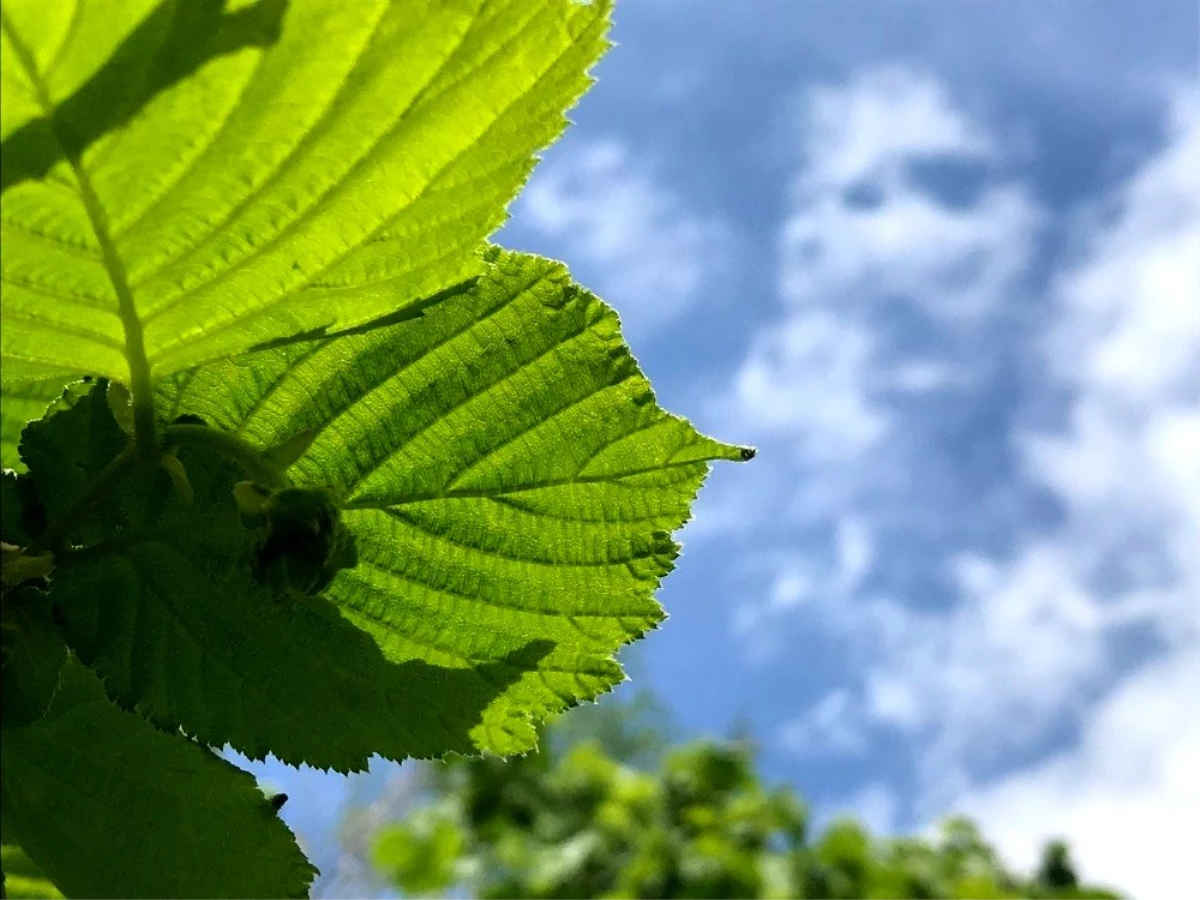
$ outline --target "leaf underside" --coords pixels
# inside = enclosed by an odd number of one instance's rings
[[[63,895],[45,878],[44,874],[20,847],[13,844],[3,844],[0,848],[0,867],[3,871],[5,895],[9,900],[59,900]]]
[[[26,469],[19,456],[18,445],[21,432],[25,424],[42,416],[50,403],[62,393],[66,379],[8,383],[6,369],[4,382],[0,382],[0,466],[20,472]]]
[[[389,313],[478,274],[480,241],[503,221],[505,206],[528,175],[537,150],[561,133],[566,110],[589,84],[585,71],[605,47],[608,3],[409,0],[333,3],[322,0],[259,0],[230,9],[220,0],[47,3],[42,0],[6,0],[3,9],[0,198],[2,350],[6,391],[18,382],[90,373],[127,381],[141,343],[152,372],[160,376],[301,331],[350,327]]]
[[[201,745],[157,730],[134,713],[121,711],[108,700],[95,674],[71,658],[63,667],[55,699],[43,719],[26,727],[6,729],[0,750],[5,842],[19,842],[59,890],[77,897],[305,897],[314,871],[252,777]],[[6,848],[5,863],[16,854]]]
[[[653,594],[680,549],[673,539],[713,459],[747,459],[751,451],[715,442],[661,409],[621,337],[616,315],[553,262],[484,245],[543,148],[559,134],[605,43],[610,3],[566,0],[75,0],[6,0],[0,14],[0,360],[0,463],[29,475],[4,472],[0,538],[52,548],[53,558],[6,548],[6,559],[47,568],[7,578],[4,611],[3,825],[5,855],[35,891],[43,874],[70,896],[303,896],[314,872],[250,777],[218,758],[208,746],[342,771],[363,769],[374,753],[395,759],[532,749],[538,720],[603,693],[623,678],[614,653],[664,618]],[[263,575],[264,535],[233,498],[248,473],[201,435],[159,459],[148,427],[151,398],[161,426],[185,413],[260,449],[287,447],[292,482],[336,497],[354,561],[316,598],[286,592]],[[129,472],[109,465],[127,446],[135,417],[140,455]],[[77,505],[98,480],[103,488],[76,522]]]
[[[623,678],[612,654],[663,618],[653,592],[677,555],[670,533],[682,524],[711,459],[744,459],[744,451],[702,437],[686,421],[662,412],[623,342],[615,314],[548,260],[493,250],[484,276],[472,291],[407,322],[337,339],[289,346],[203,367],[161,386],[159,404],[168,419],[186,412],[265,448],[309,428],[316,439],[288,473],[298,485],[329,486],[344,501],[344,520],[357,545],[358,565],[340,572],[322,599],[280,602],[250,575],[254,544],[230,494],[242,473],[210,452],[188,446],[179,452],[197,498],[191,506],[178,499],[166,475],[128,483],[81,532],[103,540],[99,547],[62,559],[51,594],[65,612],[67,640],[84,661],[98,668],[112,696],[166,728],[179,727],[213,745],[230,744],[248,755],[345,770],[363,768],[372,752],[393,758],[460,752],[522,753],[535,743],[532,721],[602,693]],[[22,446],[38,482],[56,477],[52,455],[33,452],[70,433],[106,443],[117,427],[97,428],[108,408],[99,386],[60,415],[28,427]],[[82,450],[74,467],[93,473],[105,455]]]

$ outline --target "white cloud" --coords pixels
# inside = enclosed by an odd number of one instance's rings
[[[900,66],[866,71],[848,85],[821,85],[808,92],[806,125],[807,159],[804,181],[843,189],[863,178],[898,172],[908,160],[940,156],[988,157],[996,151],[991,138],[958,112],[941,83]]]
[[[1200,657],[1182,652],[1144,669],[1115,689],[1090,716],[1079,746],[998,783],[968,791],[958,799],[957,807],[983,822],[988,835],[1005,857],[1026,868],[1034,863],[1039,845],[1048,838],[1068,836],[1081,871],[1092,881],[1104,881],[1131,890],[1136,900],[1178,897],[1183,886],[1200,882],[1200,859],[1195,852],[1195,837],[1200,828]]]
[[[873,350],[868,332],[853,322],[841,319],[829,311],[817,309],[789,318],[759,337],[758,343],[735,378],[738,414],[754,423],[761,433],[786,432],[804,444],[803,450],[818,459],[843,458],[846,454],[859,452],[876,443],[886,431],[887,421],[882,411],[874,406],[864,390]]]
[[[839,461],[853,466],[887,437],[893,416],[877,396],[882,389],[916,393],[947,388],[963,378],[951,361],[886,356],[875,321],[889,302],[898,300],[954,325],[982,318],[995,309],[1026,264],[1040,216],[1021,188],[1009,183],[988,186],[971,202],[953,206],[921,186],[909,171],[915,162],[989,160],[995,151],[989,138],[952,106],[938,83],[898,68],[865,74],[846,87],[820,87],[810,94],[805,128],[804,165],[791,188],[794,208],[781,229],[779,286],[785,315],[761,332],[721,404],[736,433],[750,431],[757,440],[785,434],[792,439],[792,452],[827,470]],[[861,188],[871,194],[869,204],[856,201],[854,191]]]
[[[1120,218],[1094,234],[1087,257],[1051,290],[1057,316],[1046,341],[1048,370],[1074,396],[1063,424],[1018,435],[1027,479],[1050,490],[1065,512],[1060,528],[1028,535],[1009,557],[995,560],[961,552],[946,560],[958,600],[949,610],[921,612],[890,598],[857,598],[832,583],[810,587],[831,599],[817,614],[858,643],[867,666],[867,713],[919,738],[933,802],[944,802],[959,781],[1033,742],[1062,717],[1085,712],[1090,696],[1112,683],[1111,646],[1131,626],[1152,626],[1171,652],[1200,652],[1200,558],[1200,336],[1200,281],[1200,185],[1193,170],[1177,160],[1200,156],[1200,119],[1181,126],[1171,147],[1122,192]],[[1107,360],[1131,357],[1146,361],[1119,378]],[[1191,197],[1192,215],[1182,214],[1180,198]],[[1168,335],[1169,340],[1147,340],[1147,335]]]
[[[1023,385],[983,380],[971,355],[1007,338],[989,336],[1027,285],[1033,242],[1046,219],[1019,183],[986,181],[969,202],[949,204],[911,173],[914,159],[978,160],[985,168],[999,153],[985,131],[960,114],[937,84],[892,70],[818,92],[811,105],[806,165],[795,182],[793,211],[780,232],[782,314],[754,342],[721,408],[737,426],[753,428],[765,456],[784,457],[793,486],[764,511],[764,530],[780,543],[790,522],[799,529],[761,599],[744,602],[737,618],[754,653],[789,628],[821,629],[853,674],[781,730],[780,739],[796,753],[857,753],[881,728],[910,743],[919,769],[920,813],[932,817],[963,805],[1028,858],[1046,828],[1064,832],[1076,847],[1085,873],[1154,898],[1165,884],[1197,881],[1194,858],[1171,842],[1196,830],[1200,622],[1200,138],[1194,87],[1174,109],[1174,129],[1164,150],[1093,212],[1059,223],[1079,250],[1025,308],[1042,317],[1040,344],[1021,343]],[[895,393],[942,392],[965,385],[979,391],[1026,391],[1010,435],[1011,490],[1050,501],[1055,511],[1035,518],[1018,504],[1001,506],[1008,542],[982,549],[949,533],[918,562],[903,530],[887,530],[944,487],[935,465],[941,437],[898,407]],[[882,565],[916,568],[946,585],[937,604],[879,583]],[[903,346],[884,313],[898,308],[933,332],[934,340]],[[1054,756],[1014,773],[1011,766],[1044,752],[1053,736]],[[1159,658],[1145,662],[1147,640],[1157,641]],[[1073,747],[1063,733],[1077,726],[1081,735]]]
[[[1105,669],[1106,647],[1103,615],[1063,561],[1062,546],[1036,543],[1006,567],[968,556],[956,560],[958,593],[956,604],[949,610],[921,613],[889,600],[882,628],[875,622],[860,627],[882,631],[882,636],[868,634],[868,641],[880,653],[870,668],[871,710],[874,717],[920,739],[922,778],[935,793],[933,803],[943,802],[942,793],[964,775],[964,768],[992,768],[1008,754],[1040,737],[1047,725],[1081,704]],[[864,610],[880,621],[879,608]]]
[[[1032,475],[1057,494],[1068,513],[1053,563],[1079,597],[1078,609],[1086,616],[1060,635],[1073,657],[1099,627],[1114,632],[1137,622],[1156,628],[1163,655],[1115,683],[1089,715],[1079,744],[1040,764],[993,783],[967,787],[956,803],[979,817],[1008,851],[1028,860],[1035,841],[1054,831],[1069,836],[1086,872],[1130,890],[1142,900],[1178,895],[1179,886],[1200,881],[1200,862],[1191,846],[1200,827],[1200,500],[1200,169],[1200,118],[1188,90],[1188,104],[1178,103],[1173,140],[1116,198],[1117,219],[1095,231],[1087,259],[1064,279],[1057,294],[1061,312],[1046,346],[1054,370],[1076,395],[1063,429],[1025,438]],[[1092,677],[1105,668],[1099,664],[1081,670]],[[1022,559],[1044,546],[1032,541]]]
[[[1046,355],[1055,374],[1076,393],[1066,426],[1055,432],[1026,435],[1024,442],[1033,475],[1069,505],[1074,542],[1091,542],[1080,567],[1118,566],[1118,576],[1143,588],[1140,595],[1129,589],[1127,602],[1140,604],[1168,641],[1200,642],[1200,618],[1196,614],[1200,588],[1200,387],[1200,170],[1200,113],[1190,99],[1175,106],[1174,137],[1161,155],[1145,167],[1116,199],[1117,219],[1094,235],[1088,260],[1065,277],[1058,295],[1062,312],[1046,343]]]
[[[896,448],[908,435],[886,395],[956,391],[969,383],[975,361],[970,350],[1026,265],[1041,216],[1020,186],[1007,181],[986,184],[972,200],[953,204],[934,195],[910,170],[917,163],[992,162],[998,150],[989,136],[953,106],[945,90],[934,80],[896,67],[864,74],[845,86],[816,88],[808,95],[801,153],[804,163],[789,189],[793,207],[779,236],[781,316],[758,333],[728,392],[713,404],[729,430],[765,447],[758,467],[782,453],[791,469],[782,476],[798,483],[789,503],[776,487],[763,499],[767,514],[794,521],[839,520],[860,505],[864,493],[904,478]],[[878,321],[897,305],[925,316],[934,342],[959,342],[963,329],[975,335],[956,350],[965,360],[919,350],[899,353]],[[873,196],[867,205],[857,201],[855,191],[866,186]],[[761,619],[760,610],[741,614],[743,618]]]
[[[855,755],[865,751],[867,744],[860,722],[854,714],[854,699],[848,690],[838,689],[831,692],[808,710],[783,725],[779,731],[779,742],[787,750],[797,755],[821,754],[835,752],[844,755]]]
[[[910,170],[915,164],[963,161],[991,163],[997,151],[989,136],[957,110],[937,81],[896,68],[867,73],[846,86],[818,88],[808,96],[800,155],[805,161],[788,190],[792,208],[779,234],[781,316],[759,331],[729,390],[713,402],[714,417],[725,423],[721,429],[763,447],[753,472],[739,473],[738,491],[743,499],[724,502],[721,509],[739,507],[743,514],[715,516],[711,512],[689,539],[745,530],[748,510],[777,523],[829,521],[831,529],[861,504],[864,493],[906,478],[896,447],[907,439],[905,427],[884,395],[915,396],[960,390],[970,381],[975,363],[969,343],[978,340],[1027,261],[1040,216],[1021,188],[1009,182],[988,184],[969,202],[951,203],[923,186]],[[878,324],[894,303],[926,316],[932,338],[956,341],[961,359],[916,350],[898,353]],[[784,613],[778,602],[743,605],[739,621],[761,623]],[[863,188],[872,196],[866,205],[855,194]],[[793,492],[779,490],[780,482],[797,484]]]
[[[1098,225],[1089,260],[1064,280],[1060,299],[1067,309],[1048,349],[1056,370],[1066,381],[1103,392],[1108,402],[1142,407],[1146,399],[1163,397],[1194,401],[1200,388],[1196,376],[1200,363],[1200,304],[1196,303],[1200,237],[1200,113],[1191,90],[1181,92],[1171,110],[1173,139],[1159,156],[1139,172],[1104,210],[1116,220]]]
[[[1003,297],[1002,287],[1025,266],[1038,220],[1036,210],[1022,189],[1012,184],[989,185],[971,202],[958,206],[937,197],[913,178],[914,164],[945,161],[987,163],[997,153],[990,138],[953,106],[940,83],[901,68],[870,71],[845,87],[822,87],[811,92],[806,127],[806,164],[793,186],[795,210],[782,228],[781,294],[795,306],[834,305],[840,310],[891,295],[901,295],[940,316],[977,318]]]
[[[603,140],[542,165],[519,201],[518,222],[563,245],[562,255],[582,267],[595,269],[588,281],[617,309],[627,332],[640,337],[680,317],[702,294],[706,284],[724,265],[726,229],[717,219],[693,213],[672,191],[660,183],[659,173],[645,161],[635,158],[627,146],[615,140]]]
[[[926,194],[898,172],[880,176],[871,186],[875,192],[870,206],[858,206],[843,193],[822,193],[786,224],[783,236],[786,255],[783,274],[783,294],[798,306],[833,295],[852,302],[865,294],[874,297],[899,294],[923,305],[929,312],[946,317],[978,317],[1000,299],[999,287],[1020,272],[1025,263],[1036,218],[1022,190],[1008,185],[987,190],[969,208],[955,209]]]

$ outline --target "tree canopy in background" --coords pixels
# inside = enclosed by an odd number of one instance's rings
[[[433,802],[380,831],[374,850],[375,864],[404,892],[421,897],[457,888],[479,898],[1082,898],[1116,898],[1118,893],[1082,882],[1062,841],[1047,844],[1038,871],[1024,877],[1007,868],[969,819],[949,818],[934,836],[877,837],[849,818],[815,829],[808,807],[790,787],[769,787],[759,773],[751,741],[699,739],[665,747],[655,739],[653,708],[642,703],[632,708],[616,702],[581,711],[549,728],[542,751],[506,761],[496,758],[461,759],[430,767]]]

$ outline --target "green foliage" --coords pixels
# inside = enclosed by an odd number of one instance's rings
[[[57,887],[72,896],[304,896],[313,871],[253,779],[199,744],[157,730],[134,713],[120,711],[108,700],[95,673],[71,659],[63,667],[58,688],[44,717],[28,727],[8,729],[4,735],[2,780],[5,840],[14,840],[36,860]],[[200,868],[185,863],[197,857],[221,862]],[[134,810],[141,819],[135,830],[125,820]]]
[[[566,123],[562,112],[588,85],[584,72],[604,48],[607,4],[466,2],[271,0],[226,5],[222,0],[138,0],[108,4],[9,0],[4,4],[3,135],[3,352],[6,383],[76,373],[101,374],[137,386],[139,354],[159,377],[306,329],[335,330],[387,315],[479,273],[478,249],[531,169],[533,152],[553,139]]]
[[[874,838],[852,820],[838,820],[816,834],[805,805],[791,790],[764,785],[747,742],[700,740],[669,748],[646,766],[629,765],[579,728],[583,715],[550,728],[544,751],[508,761],[491,758],[452,761],[433,770],[435,802],[379,832],[374,864],[406,892],[424,897],[456,887],[482,898],[1020,898],[1117,897],[1113,892],[1079,883],[1064,844],[1054,841],[1037,876],[1021,880],[1006,869],[969,820],[952,819],[932,838]],[[609,747],[638,746],[641,759],[647,743],[644,718],[621,724],[620,704],[602,716]]]
[[[71,896],[300,896],[313,873],[268,800],[210,746],[347,772],[364,768],[372,753],[391,758],[530,751],[539,719],[595,697],[623,679],[613,654],[664,617],[652,595],[679,551],[672,537],[714,459],[747,460],[752,451],[715,442],[661,409],[621,337],[616,315],[555,263],[485,245],[542,146],[557,136],[605,41],[607,2],[176,0],[106,3],[5,0],[0,45],[2,411],[3,493],[3,823],[6,867],[26,859]],[[430,839],[448,866],[459,850],[435,829]]]
[[[0,418],[0,463],[4,468],[20,472],[26,469],[18,453],[18,442],[25,423],[43,415],[50,402],[61,394],[64,386],[63,379],[14,383],[0,383],[0,397],[3,414]]]
[[[4,893],[8,900],[58,900],[63,896],[21,848],[15,845],[3,844],[0,848],[0,865],[4,878]]]

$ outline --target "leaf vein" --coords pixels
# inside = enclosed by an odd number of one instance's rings
[[[594,560],[573,562],[560,559],[544,559],[533,556],[523,556],[504,551],[499,547],[486,547],[465,542],[448,534],[435,531],[416,519],[396,509],[385,509],[380,512],[392,519],[436,540],[456,548],[512,563],[527,564],[556,569],[620,568],[631,562],[652,558],[654,554],[652,550],[636,553],[628,557],[603,560]]]
[[[10,219],[0,219],[0,225],[52,246],[91,262],[102,264],[103,260],[99,251],[78,243],[67,241],[49,233],[34,229],[27,225]]]
[[[325,341],[314,341],[310,347],[300,356],[289,364],[253,402],[250,407],[243,415],[233,434],[241,435],[251,420],[262,410],[266,403],[288,380],[293,371],[320,351],[325,345]]]
[[[697,468],[707,468],[707,462],[698,459],[679,462],[663,463],[613,474],[556,479],[530,484],[507,486],[488,489],[466,491],[458,490],[447,493],[414,494],[390,500],[370,499],[346,502],[344,509],[380,509],[412,503],[439,500],[489,498],[552,488],[593,484],[605,484],[632,490],[645,491],[647,486],[623,484],[623,479],[674,469]]]
[[[548,346],[533,357],[506,371],[493,380],[475,389],[459,400],[447,407],[440,409],[437,416],[420,428],[405,437],[399,445],[358,472],[354,480],[346,486],[347,492],[352,491],[398,455],[402,453],[417,439],[460,409],[484,396],[494,389],[522,373],[562,347],[572,340],[588,334],[586,324],[582,329]],[[449,490],[449,484],[443,490]]]
[[[117,316],[117,312],[113,307],[112,300],[89,294],[70,292],[48,286],[39,282],[9,273],[0,273],[0,282],[54,299],[83,307],[91,311]]]
[[[506,437],[489,448],[481,455],[455,474],[452,480],[445,485],[443,490],[450,491],[472,471],[478,468],[507,447],[562,415],[573,410],[606,391],[619,386],[629,380],[637,376],[633,373],[629,373],[615,381],[603,383],[590,389],[584,394],[571,400]],[[484,392],[494,386],[490,383]],[[578,468],[580,472],[586,466]],[[589,333],[585,330],[579,334]],[[564,341],[558,347],[568,342]],[[522,366],[517,371],[526,367]]]
[[[387,3],[380,5],[380,13],[357,52],[354,61],[338,88],[318,117],[260,184],[230,209],[213,228],[186,247],[182,252],[166,261],[139,279],[136,285],[141,286],[158,276],[169,267],[192,256],[222,233],[228,224],[258,200],[262,193],[290,173],[299,153],[309,147],[337,109],[353,74],[378,38],[380,24],[386,14]],[[209,280],[179,295],[186,298],[239,269],[288,234],[289,230],[303,223],[307,219],[302,214],[253,251]],[[310,204],[306,212],[320,207],[325,199],[343,183],[356,170],[353,165],[346,174]],[[176,297],[171,303],[152,312],[146,319],[147,324],[170,309],[180,297]],[[377,142],[367,147],[359,162],[368,157],[377,146]]]
[[[363,557],[359,563],[395,579],[429,591],[435,594],[442,594],[485,607],[501,615],[512,614],[521,616],[546,617],[566,620],[589,642],[595,640],[594,636],[589,634],[576,624],[569,622],[573,618],[610,620],[608,619],[646,617],[646,611],[622,611],[608,610],[601,612],[571,612],[550,608],[530,608],[513,603],[501,602],[496,599],[473,594],[445,585],[437,585],[414,577],[408,573],[393,568],[385,562]],[[380,622],[399,634],[395,622]],[[422,608],[429,608],[430,604],[417,601]],[[463,660],[474,661],[470,657],[462,656]],[[458,653],[446,647],[446,652]],[[412,637],[407,632],[404,637]],[[351,606],[357,610],[359,606]],[[364,582],[370,587],[370,582]]]
[[[267,54],[263,52],[259,56],[254,66],[234,101],[208,139],[205,144],[185,166],[150,198],[150,202],[128,222],[117,227],[114,232],[114,239],[119,240],[132,231],[150,215],[198,166],[210,153],[227,130],[231,122],[243,104],[248,93],[259,73]],[[145,283],[146,277],[138,280],[139,285]]]
[[[386,230],[426,195],[432,185],[436,183],[441,174],[458,162],[471,147],[467,146],[462,148],[428,181],[408,204],[393,215],[387,218],[361,242],[348,248],[299,285],[262,304],[255,312],[260,314],[276,307],[287,300],[346,259]],[[174,299],[168,306],[176,306],[181,297],[194,296],[197,291],[208,288],[224,279],[276,243],[307,220],[314,207],[310,206],[304,215],[291,223],[281,232],[259,247],[251,254],[207,281]],[[477,143],[491,132],[513,106],[538,85],[571,46],[566,45],[526,91],[508,104],[484,130]],[[242,324],[242,319],[232,317],[203,334],[206,340]],[[402,117],[393,128],[371,147],[368,153],[381,142],[392,134],[401,123]],[[348,178],[353,171],[354,167],[345,177],[324,194],[321,199],[327,196]],[[175,347],[167,346],[158,356],[164,355]],[[156,310],[152,318],[157,318],[165,309]],[[367,157],[362,157],[355,166],[361,165]],[[462,38],[471,32],[469,28]],[[442,65],[449,61],[453,54]]]
[[[39,315],[29,310],[10,306],[4,309],[4,317],[10,320],[14,319],[39,326],[43,329],[56,331],[61,334],[70,335],[109,349],[115,349],[118,353],[123,352],[123,344],[109,336],[84,327],[55,321]]]
[[[538,274],[482,316],[466,320],[463,325],[424,348],[414,357],[406,361],[398,368],[386,370],[379,377],[373,377],[368,384],[361,386],[356,395],[349,398],[345,404],[335,409],[331,409],[331,415],[314,430],[313,441],[314,445],[330,427],[355,406],[388,382],[402,374],[446,345],[468,333],[481,323],[489,320],[506,309],[544,280],[544,274]]]
[[[70,47],[76,35],[82,16],[82,10],[86,0],[74,0],[70,19],[62,40],[45,68],[43,79],[46,83],[50,82]]]

